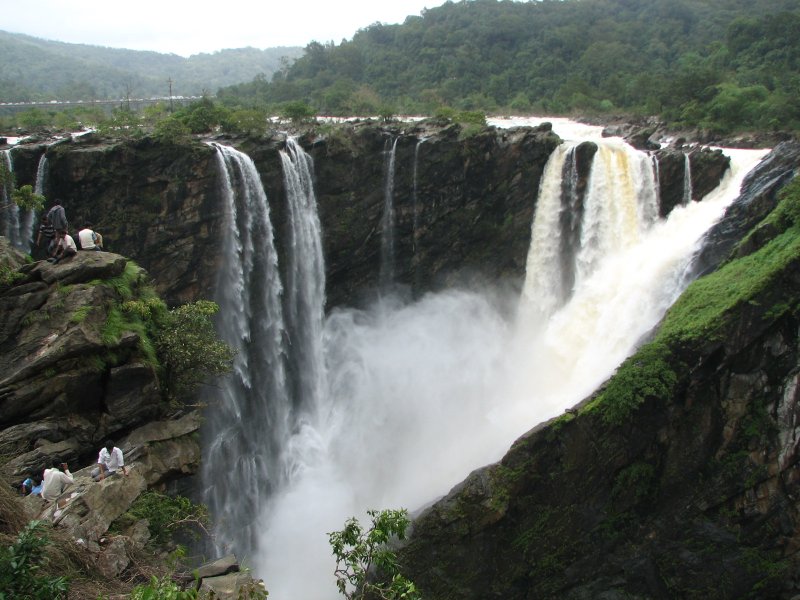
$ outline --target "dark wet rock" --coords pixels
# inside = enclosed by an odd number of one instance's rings
[[[795,175],[800,167],[800,142],[792,141],[779,144],[744,180],[741,193],[737,200],[729,206],[723,218],[706,234],[702,250],[694,260],[693,267],[695,273],[701,274],[711,271],[721,264],[730,254],[737,243],[744,238],[746,234],[774,208],[779,192]],[[755,236],[749,242],[756,243],[759,236]]]

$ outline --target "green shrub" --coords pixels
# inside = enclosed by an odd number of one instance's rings
[[[162,143],[176,145],[185,143],[190,139],[191,133],[189,126],[179,119],[175,117],[167,117],[157,122],[155,126],[152,134],[155,139]]]
[[[12,545],[0,550],[0,600],[24,599],[29,600],[58,600],[67,598],[68,584],[64,577],[53,577],[40,574],[40,569],[47,564],[48,560],[44,553],[45,549],[49,543],[48,537],[42,532],[43,526],[42,522],[33,520],[29,522]]]
[[[25,278],[25,275],[9,267],[0,265],[0,288],[5,287],[11,286],[16,282],[20,280]]]
[[[180,400],[191,395],[202,384],[206,377],[223,375],[231,370],[234,353],[230,346],[218,339],[211,317],[220,309],[215,302],[200,300],[193,303],[182,305],[166,313],[157,325],[156,346],[162,361],[164,372],[164,386],[167,397],[173,400]]]
[[[395,552],[389,548],[388,543],[394,537],[404,539],[409,522],[407,510],[386,510],[379,512],[371,509],[368,513],[372,521],[371,527],[366,532],[356,518],[352,518],[347,521],[343,530],[329,533],[329,542],[337,562],[335,573],[339,592],[349,600],[365,597],[373,597],[385,600],[419,600],[420,596],[414,584],[400,573],[400,569]],[[376,582],[369,578],[376,574],[380,579]]]
[[[281,116],[290,120],[294,123],[300,123],[307,122],[313,119],[315,115],[315,110],[303,101],[292,101],[284,104],[281,109]]]
[[[168,574],[160,578],[154,575],[151,578],[150,583],[137,586],[131,591],[130,600],[195,600],[198,596],[197,591],[192,588],[182,591],[180,587]]]
[[[201,504],[196,504],[187,498],[179,495],[172,497],[150,490],[140,495],[128,510],[127,515],[135,520],[147,519],[152,541],[157,544],[163,544],[168,542],[173,534],[178,531],[195,531],[199,528],[204,529],[208,522],[208,515],[207,508]]]

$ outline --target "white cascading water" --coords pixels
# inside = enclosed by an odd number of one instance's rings
[[[38,163],[34,192],[41,195],[45,195],[45,181],[47,174],[47,160],[46,153],[43,152]]]
[[[34,186],[34,193],[45,196],[45,184],[48,171],[48,160],[44,151],[40,157],[37,167],[36,179]],[[28,247],[26,251],[30,252],[30,249],[33,243],[33,235],[35,220],[36,220],[34,211],[28,211],[22,223],[22,227],[24,239],[29,240]]]
[[[2,235],[7,238],[12,246],[18,249],[24,249],[25,244],[23,239],[21,223],[22,212],[19,208],[13,201],[11,195],[13,188],[9,181],[0,191],[0,223]],[[3,169],[13,177],[13,162],[10,149],[7,149],[0,153],[0,158],[3,162]]]
[[[11,198],[11,184],[0,189],[0,225],[2,229],[2,233],[14,247],[25,253],[30,253],[33,242],[33,229],[35,218],[34,210],[22,210],[14,204]],[[37,178],[35,183],[34,192],[38,194],[43,194],[41,184],[45,173],[43,165],[46,160],[43,153],[37,171]],[[5,149],[0,160],[4,161],[4,168],[13,175],[13,162],[11,149]]]
[[[390,149],[385,151],[386,156],[384,172],[384,204],[381,225],[381,257],[379,279],[381,291],[385,291],[394,281],[395,242],[394,237],[394,187],[396,148],[399,137],[391,141]],[[388,149],[390,140],[387,140]]]
[[[222,260],[215,299],[221,307],[217,324],[221,337],[237,351],[231,375],[223,379],[218,390],[209,394],[204,431],[203,483],[204,499],[215,519],[215,545],[218,553],[235,551],[242,560],[250,560],[260,535],[255,518],[273,491],[283,485],[284,469],[280,459],[290,434],[290,404],[285,367],[285,328],[281,302],[282,288],[277,269],[278,263],[268,203],[259,175],[251,159],[233,148],[213,143],[216,150],[221,196],[226,203],[226,228],[220,250]]]
[[[683,191],[682,204],[686,205],[692,200],[693,192],[692,186],[691,163],[689,153],[684,153],[684,166]]]
[[[685,287],[687,266],[703,235],[735,197],[743,177],[762,157],[763,151],[731,151],[731,169],[720,187],[701,202],[676,208],[665,221],[654,219],[655,178],[648,157],[615,140],[597,142],[600,147],[593,163],[586,192],[574,284],[569,293],[554,301],[545,294],[546,280],[538,277],[538,268],[552,269],[537,253],[541,252],[559,261],[561,178],[572,145],[564,144],[551,157],[541,184],[525,290],[517,310],[508,310],[509,298],[489,290],[453,290],[428,295],[410,304],[385,296],[369,310],[335,308],[324,321],[320,341],[324,364],[322,396],[313,408],[299,398],[299,405],[309,407],[300,417],[288,416],[287,436],[266,435],[269,425],[244,420],[231,424],[241,436],[260,426],[255,438],[282,440],[278,453],[285,475],[276,480],[259,516],[257,552],[250,563],[276,600],[334,600],[338,595],[333,575],[334,563],[325,533],[340,529],[351,515],[364,520],[367,509],[407,508],[414,512],[448,491],[473,469],[500,458],[516,437],[540,422],[562,412],[596,388],[633,349]],[[532,313],[547,315],[534,326],[521,316]],[[239,481],[230,494],[248,494]],[[248,528],[253,521],[253,513],[237,526]],[[218,462],[219,474],[232,467]],[[228,460],[234,461],[241,455],[228,453]],[[538,214],[553,210],[555,217]],[[267,278],[277,279],[277,268]]]
[[[289,344],[287,349],[294,387],[293,398],[300,420],[295,426],[301,426],[307,415],[318,411],[325,393],[325,370],[322,344],[325,297],[325,269],[322,248],[322,237],[313,184],[313,163],[311,158],[299,145],[295,139],[289,137],[286,141],[286,148],[280,152],[288,213],[289,243],[285,310]]]
[[[428,139],[424,137],[419,139],[415,146],[413,170],[412,197],[413,211],[412,234],[412,251],[416,253],[416,239],[419,222],[418,191],[418,174],[419,152],[422,144]]]

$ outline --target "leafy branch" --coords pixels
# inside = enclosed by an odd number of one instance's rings
[[[395,553],[388,544],[393,538],[404,539],[409,522],[407,510],[367,511],[373,524],[366,531],[354,516],[347,521],[343,530],[329,533],[329,542],[337,562],[335,572],[339,592],[349,600],[367,597],[374,597],[383,600],[417,600],[421,598],[414,584],[400,573],[400,567]]]

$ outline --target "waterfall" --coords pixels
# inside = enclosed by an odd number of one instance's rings
[[[532,226],[532,240],[527,259],[526,268],[527,277],[521,294],[526,300],[523,304],[526,310],[524,317],[531,327],[545,322],[556,308],[562,303],[566,292],[562,288],[564,278],[561,273],[560,244],[553,243],[552,232],[561,228],[560,217],[562,210],[562,180],[568,156],[574,160],[575,144],[568,142],[558,146],[550,156],[545,166],[540,184],[535,215]]]
[[[684,153],[684,166],[683,191],[682,204],[687,205],[692,199],[693,191],[692,187],[691,162],[689,153]]]
[[[660,166],[657,155],[652,155],[651,157],[653,174],[654,174],[655,188],[656,215],[658,215],[658,211],[660,210],[661,202],[660,191],[661,187],[660,174]]]
[[[16,248],[25,252],[30,251],[30,236],[25,236],[25,223],[27,219],[32,218],[32,211],[23,211],[12,201],[13,181],[13,163],[11,149],[5,149],[0,156],[3,163],[1,167],[10,177],[2,187],[2,192],[0,199],[0,233],[8,239],[10,244]]]
[[[290,343],[289,352],[296,390],[294,396],[299,407],[307,412],[317,410],[324,394],[325,384],[324,361],[322,349],[322,337],[325,297],[325,272],[320,225],[313,185],[313,163],[311,158],[293,138],[287,138],[285,149],[280,154],[287,197],[289,242],[286,295],[286,317]]]
[[[40,157],[37,168],[36,178],[34,186],[34,193],[46,197],[45,192],[45,183],[48,170],[46,152],[43,152]],[[29,240],[29,252],[32,245],[34,236],[33,235],[35,220],[35,215],[33,211],[28,211],[24,218],[22,226],[26,240]]]
[[[599,140],[582,198],[583,212],[570,227],[576,234],[573,256],[574,280],[570,291],[561,288],[563,211],[575,202],[574,164],[576,141],[559,145],[547,163],[539,190],[524,291],[517,300],[495,289],[447,290],[410,301],[387,294],[365,310],[336,306],[322,322],[323,392],[318,405],[290,418],[292,425],[280,453],[292,455],[290,472],[275,487],[260,516],[259,541],[252,565],[275,599],[333,600],[338,597],[332,572],[334,565],[325,533],[340,529],[351,515],[365,522],[366,510],[404,507],[414,512],[448,491],[473,469],[499,459],[518,435],[578,402],[600,384],[652,328],[688,282],[687,266],[703,235],[736,194],[742,178],[764,152],[732,154],[731,169],[717,191],[700,202],[677,208],[664,220],[656,219],[656,177],[649,157],[616,139]],[[515,300],[520,302],[518,311],[508,309]]]
[[[394,281],[395,255],[394,226],[394,188],[396,148],[399,137],[392,140],[390,150],[385,151],[386,157],[384,179],[384,206],[381,224],[381,257],[379,277],[379,286],[381,290],[386,290]],[[388,149],[390,140],[386,140]]]
[[[240,558],[249,558],[258,541],[257,517],[272,490],[281,484],[285,476],[281,458],[289,439],[291,405],[286,383],[284,338],[285,330],[281,301],[282,291],[267,198],[254,164],[248,156],[229,147],[213,143],[216,150],[221,193],[226,209],[226,226],[220,247],[221,262],[215,299],[221,305],[217,327],[221,337],[237,351],[232,373],[222,380],[219,390],[210,396],[204,432],[203,482],[204,500],[215,520],[216,552],[235,551]]]
[[[418,202],[418,174],[419,152],[420,148],[427,138],[424,137],[418,140],[415,146],[413,170],[413,187],[412,191],[413,209],[412,251],[416,253],[416,238],[417,234],[419,217]]]
[[[46,153],[42,153],[38,162],[36,178],[34,190],[36,194],[45,195],[45,180],[47,173],[47,160]]]

